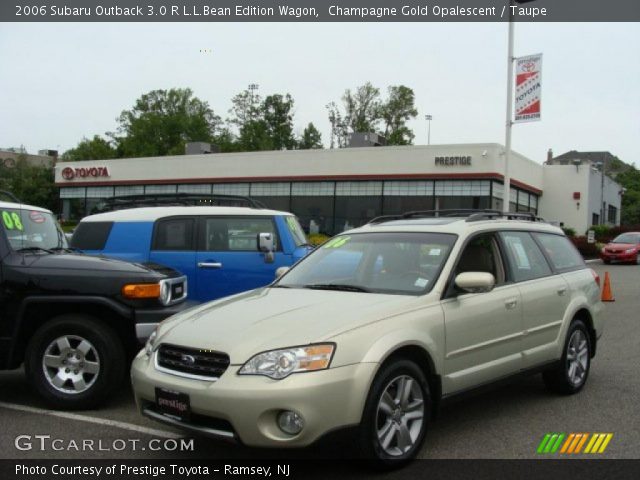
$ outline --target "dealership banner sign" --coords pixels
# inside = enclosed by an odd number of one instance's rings
[[[516,58],[515,113],[514,123],[537,121],[541,119],[541,95],[542,83],[541,79],[542,69],[542,54],[537,54],[524,57]]]

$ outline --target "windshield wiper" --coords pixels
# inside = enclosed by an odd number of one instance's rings
[[[367,288],[355,285],[341,284],[310,284],[302,286],[305,288],[310,289],[327,290],[344,291],[369,293],[372,291]]]
[[[29,247],[24,247],[17,250],[16,251],[18,252],[41,251],[52,254],[55,253],[53,250],[43,248],[41,247],[31,246]]]

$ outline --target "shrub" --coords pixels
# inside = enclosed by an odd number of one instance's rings
[[[586,236],[579,236],[577,237],[572,237],[570,238],[578,250],[585,259],[590,259],[599,258],[600,250],[596,244],[588,243]]]
[[[570,227],[562,227],[562,229],[567,237],[571,238],[576,236],[576,230]]]
[[[307,235],[307,239],[308,239],[310,245],[315,246],[313,247],[318,246],[326,242],[331,237],[327,235],[319,233],[315,233],[317,234],[311,234]]]

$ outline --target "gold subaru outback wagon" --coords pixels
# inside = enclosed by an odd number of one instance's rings
[[[468,216],[432,218],[419,214],[380,218],[330,239],[268,286],[196,307],[162,322],[133,363],[131,372],[137,405],[144,416],[197,433],[263,447],[302,447],[339,428],[357,426],[359,452],[381,463],[398,463],[416,456],[428,430],[433,409],[443,400],[510,375],[541,372],[548,389],[568,395],[583,389],[602,329],[599,280],[559,228],[537,221],[534,217],[484,212]]]

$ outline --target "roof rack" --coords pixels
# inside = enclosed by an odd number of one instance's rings
[[[99,208],[100,213],[111,211],[142,207],[165,206],[239,206],[260,209],[267,208],[263,203],[248,196],[236,195],[208,194],[172,193],[166,194],[138,195],[131,195],[117,196],[105,199],[103,204]]]
[[[8,191],[2,190],[0,190],[0,197],[4,196],[4,197],[8,198],[11,202],[20,203],[22,203],[13,193]]]
[[[440,210],[432,210],[410,211],[403,214],[395,215],[387,215],[376,217],[368,222],[368,224],[378,224],[390,221],[417,218],[461,217],[466,217],[466,222],[472,222],[502,218],[511,220],[545,221],[531,212],[521,212],[507,213],[496,210],[486,209],[442,209]]]

